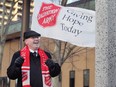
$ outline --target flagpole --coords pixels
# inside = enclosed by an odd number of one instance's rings
[[[23,9],[22,22],[21,35],[21,47],[19,48],[23,48],[24,44],[23,41],[23,33],[27,30],[29,30],[30,16],[30,1],[32,0],[23,0]]]

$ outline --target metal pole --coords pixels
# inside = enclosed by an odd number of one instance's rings
[[[22,19],[22,23],[21,36],[21,48],[25,47],[24,46],[23,39],[23,33],[27,30],[29,30],[30,16],[30,1],[32,0],[23,0],[23,12]]]

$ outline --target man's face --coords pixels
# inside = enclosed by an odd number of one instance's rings
[[[37,50],[39,48],[40,42],[40,37],[36,36],[32,37],[31,37],[25,40],[25,44],[28,45],[29,48],[33,50]]]

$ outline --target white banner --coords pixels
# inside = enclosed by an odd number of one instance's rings
[[[69,7],[65,7],[58,5],[55,4],[48,0],[43,0],[45,1],[39,0],[34,0],[34,11],[32,19],[32,25],[31,29],[39,33],[44,37],[47,37],[56,39],[68,42],[75,45],[85,47],[95,47],[95,11],[93,11],[85,9],[74,7],[76,8]]]

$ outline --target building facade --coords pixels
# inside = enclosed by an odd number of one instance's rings
[[[75,55],[77,56],[73,55],[67,59],[66,60],[62,65],[62,69],[61,76],[59,79],[61,82],[62,87],[94,87],[95,83],[94,84],[95,76],[95,48],[84,48],[76,46],[74,51],[78,53]],[[16,81],[10,80],[8,79],[6,74],[7,68],[9,65],[10,64],[13,53],[20,49],[21,48],[20,46],[21,42],[20,38],[21,28],[21,22],[19,21],[18,22],[14,22],[14,23],[10,25],[9,30],[10,33],[8,35],[7,40],[5,44],[3,57],[2,62],[2,67],[0,71],[0,87],[15,87]],[[80,1],[68,4],[67,6],[72,6],[79,7],[90,8],[87,6],[91,6],[90,7],[94,5],[94,0],[80,0]],[[17,8],[18,13],[14,20],[14,21],[18,20],[21,20],[22,13],[21,4],[22,6],[22,1],[20,0],[19,1],[17,5],[20,7],[15,6],[17,7],[13,10],[15,11]],[[46,47],[50,48],[54,48],[54,44],[50,44],[53,40],[52,39],[44,38],[43,38],[42,42],[46,42],[46,40],[49,45],[47,44],[41,46],[44,50]],[[93,6],[92,8],[92,10],[94,10]],[[82,1],[86,1],[86,5],[85,2]],[[63,44],[62,47],[64,46]]]
[[[4,3],[2,2],[0,2],[0,19],[2,22],[3,16],[4,15],[4,16],[5,25],[8,20],[8,16],[9,17],[11,11],[12,11],[11,15],[12,13],[12,21],[22,20],[22,16],[23,12],[22,14],[23,10],[23,0],[14,0],[15,1],[13,4],[13,0],[8,0]],[[30,16],[32,16],[33,12],[33,6],[34,8],[33,0],[31,0],[30,7]],[[0,25],[1,27],[1,23],[0,21]],[[13,5],[13,9],[12,7]],[[4,13],[5,14],[3,14],[3,13]]]

